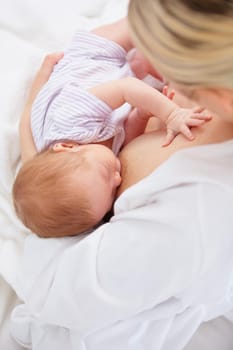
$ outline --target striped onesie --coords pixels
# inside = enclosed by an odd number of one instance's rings
[[[38,95],[32,107],[31,126],[33,136],[37,150],[41,151],[57,141],[73,140],[80,144],[84,144],[103,141],[113,137],[113,144],[112,149],[115,154],[118,153],[124,141],[124,122],[131,108],[127,103],[114,111],[104,102],[89,92],[88,89],[102,83],[123,78],[129,76],[134,76],[126,59],[126,51],[119,45],[107,39],[88,32],[77,32],[74,37],[70,47],[65,53],[64,56],[54,68],[50,78]]]

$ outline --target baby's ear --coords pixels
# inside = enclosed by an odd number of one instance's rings
[[[56,142],[52,147],[53,151],[56,152],[76,152],[78,150],[79,146],[79,145],[72,142]]]

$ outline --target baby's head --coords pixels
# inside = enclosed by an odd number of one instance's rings
[[[40,153],[23,165],[16,178],[13,188],[13,196],[15,208],[18,215],[26,227],[42,237],[58,237],[76,235],[92,228],[97,224],[111,208],[117,188],[121,182],[119,161],[110,149],[102,145],[95,144],[83,145],[78,145],[72,142],[61,142],[53,145],[52,148]]]

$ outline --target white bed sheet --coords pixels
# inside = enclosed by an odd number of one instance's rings
[[[45,1],[31,0],[0,0],[0,41],[1,45],[0,66],[0,170],[0,326],[0,349],[15,350],[20,349],[10,338],[8,329],[10,312],[18,300],[14,290],[15,278],[21,260],[23,244],[27,232],[17,219],[12,208],[11,195],[11,189],[16,170],[19,165],[19,152],[18,125],[20,115],[30,83],[44,55],[49,52],[62,50],[70,40],[74,31],[78,29],[89,29],[101,24],[113,21],[126,14],[128,0],[49,0]],[[203,326],[186,349],[189,350],[233,350],[233,323],[224,317]]]

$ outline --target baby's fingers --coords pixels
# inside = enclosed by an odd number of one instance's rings
[[[166,85],[164,85],[162,91],[163,95],[167,96],[168,92],[168,86]]]
[[[208,121],[212,119],[212,115],[201,113],[206,109],[203,107],[196,107],[192,109],[193,115],[192,113],[192,118],[200,119],[203,120]]]
[[[188,126],[191,127],[199,126],[205,123],[205,120],[197,119],[190,119],[187,123]]]
[[[175,95],[175,91],[173,90],[169,92],[168,91],[168,87],[169,86],[165,85],[162,90],[163,95],[164,95],[170,99],[171,100],[173,99]]]
[[[191,110],[195,113],[200,113],[204,111],[206,109],[203,107],[197,106],[199,107],[195,107]]]
[[[173,90],[170,92],[169,93],[167,97],[171,100],[173,100],[173,99],[175,95],[175,91]]]
[[[167,134],[164,141],[162,145],[162,147],[164,147],[168,146],[172,142],[176,135],[174,131],[171,129],[167,129]]]
[[[193,113],[195,114],[192,114],[191,118],[194,118],[199,120],[208,121],[212,119],[212,115],[206,115],[197,113]]]
[[[194,138],[194,137],[191,131],[187,125],[182,125],[180,129],[180,131],[184,136],[190,140],[193,140]]]

